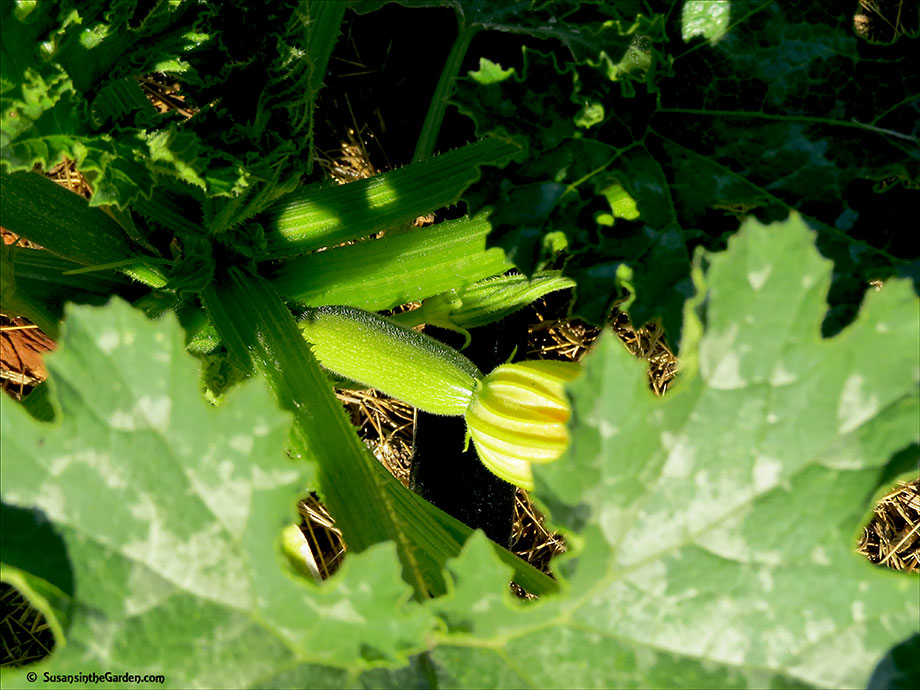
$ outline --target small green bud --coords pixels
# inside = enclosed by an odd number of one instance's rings
[[[552,292],[574,287],[574,281],[561,275],[558,271],[543,271],[528,279],[525,275],[515,274],[488,278],[467,287],[453,290],[428,298],[419,309],[403,312],[390,320],[407,327],[424,323],[459,332],[465,336],[464,349],[470,342],[470,329],[492,323],[523,308],[538,299]]]
[[[298,526],[290,523],[282,532],[282,549],[292,566],[300,573],[310,577],[320,583],[322,579],[318,566],[311,550],[309,544]]]

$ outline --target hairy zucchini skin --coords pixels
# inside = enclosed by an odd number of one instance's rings
[[[533,488],[531,464],[552,462],[563,454],[570,442],[566,425],[571,414],[571,407],[565,393],[564,386],[578,375],[580,368],[577,363],[539,360],[500,365],[478,384],[466,416],[468,430],[481,460],[493,473],[511,483],[529,490]]]
[[[475,365],[457,351],[427,336],[395,324],[383,317],[357,308],[341,306],[326,306],[306,311],[298,323],[306,340],[312,344],[315,356],[325,368],[428,412],[443,415],[463,415],[471,402],[476,385],[482,374]]]

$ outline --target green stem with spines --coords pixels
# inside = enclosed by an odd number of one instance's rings
[[[422,324],[428,324],[459,332],[466,337],[464,348],[470,343],[469,329],[492,323],[528,305],[549,293],[575,287],[575,281],[562,276],[558,271],[547,271],[536,274],[531,280],[520,274],[490,277],[469,286],[451,290],[427,299],[420,308],[402,312],[391,318],[395,322],[409,328]]]
[[[263,259],[282,259],[369,236],[381,231],[407,225],[417,217],[457,202],[465,190],[479,178],[478,167],[482,165],[503,165],[522,151],[514,142],[489,138],[443,154],[438,157],[345,185],[315,184],[297,190],[283,197],[270,208],[266,225],[268,246]]]
[[[466,24],[461,14],[457,12],[458,28],[458,33],[443,68],[418,139],[413,158],[414,162],[424,160],[431,156],[434,151],[437,140],[446,111],[449,97],[473,37],[480,31],[480,26]]]
[[[7,229],[32,241],[50,251],[85,266],[101,266],[122,262],[123,272],[152,287],[164,287],[168,281],[159,266],[163,259],[149,256],[129,241],[120,225],[111,217],[98,208],[90,207],[87,200],[55,183],[44,176],[31,172],[18,172],[10,174],[0,174],[0,225]]]
[[[83,273],[71,273],[75,269],[81,269],[80,264],[58,256],[46,250],[9,245],[0,247],[0,303],[4,314],[25,316],[38,326],[53,339],[57,338],[59,326],[63,318],[63,304],[68,301],[102,304],[109,295],[131,287],[131,281],[115,271],[106,271]]]
[[[475,217],[443,222],[432,227],[416,228],[408,232],[338,247],[285,261],[276,266],[271,282],[278,291],[293,303],[308,307],[316,307],[331,304],[348,305],[374,311],[388,309],[410,302],[424,299],[450,289],[463,288],[489,276],[497,275],[513,267],[500,248],[486,248],[486,238],[492,227],[484,214]]]
[[[203,291],[202,298],[211,320],[230,351],[244,362],[250,361],[267,380],[281,407],[293,413],[294,423],[291,439],[295,453],[316,462],[323,498],[342,531],[350,549],[358,553],[377,543],[391,540],[396,543],[405,578],[420,599],[428,595],[428,581],[440,578],[439,572],[427,576],[420,571],[414,548],[406,536],[400,520],[373,467],[377,462],[358,438],[287,308],[267,282],[238,268],[233,268]]]

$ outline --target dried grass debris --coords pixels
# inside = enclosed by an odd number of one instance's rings
[[[897,570],[909,572],[920,572],[920,479],[909,482],[901,482],[884,496],[880,500],[876,506],[872,520],[864,527],[857,551],[865,556],[870,562]]]
[[[181,84],[174,79],[162,73],[155,73],[135,78],[143,90],[145,95],[158,113],[177,112],[186,119],[193,117],[199,110],[187,102],[185,97],[181,92]]]
[[[54,349],[55,343],[38,327],[23,317],[12,317],[0,314],[0,388],[17,400],[27,394],[33,387],[47,378],[47,372],[43,360],[43,354]]]
[[[337,390],[336,394],[350,415],[352,423],[358,430],[359,435],[377,458],[404,486],[408,487],[413,447],[416,416],[415,408],[405,403],[389,398],[375,390]]]
[[[44,615],[31,605],[25,597],[13,586],[5,582],[0,584],[0,649],[2,653],[0,660],[0,667],[17,667],[40,661],[50,655],[55,645],[54,635]]]
[[[75,160],[65,157],[64,159],[45,173],[47,177],[59,185],[77,194],[86,199],[89,199],[94,191],[84,175],[77,170]]]
[[[334,520],[316,494],[312,493],[298,503],[298,510],[302,520],[299,526],[310,548],[322,579],[326,579],[336,572],[344,558],[346,547],[341,530],[336,527]]]

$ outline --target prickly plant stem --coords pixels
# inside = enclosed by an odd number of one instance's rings
[[[430,157],[434,151],[441,126],[446,110],[449,97],[472,39],[477,34],[481,27],[474,25],[467,25],[462,16],[458,15],[458,32],[457,36],[446,61],[431,101],[417,144],[413,158],[413,162],[421,161]]]
[[[427,584],[417,556],[418,546],[410,542],[390,495],[384,492],[382,481],[374,466],[377,462],[358,438],[286,306],[265,279],[239,268],[232,268],[201,292],[204,305],[222,340],[237,358],[250,364],[264,376],[282,408],[293,414],[292,452],[316,463],[320,488],[326,503],[346,537],[350,549],[357,553],[384,541],[395,541],[402,565],[405,580],[411,584],[420,600],[427,597]]]

